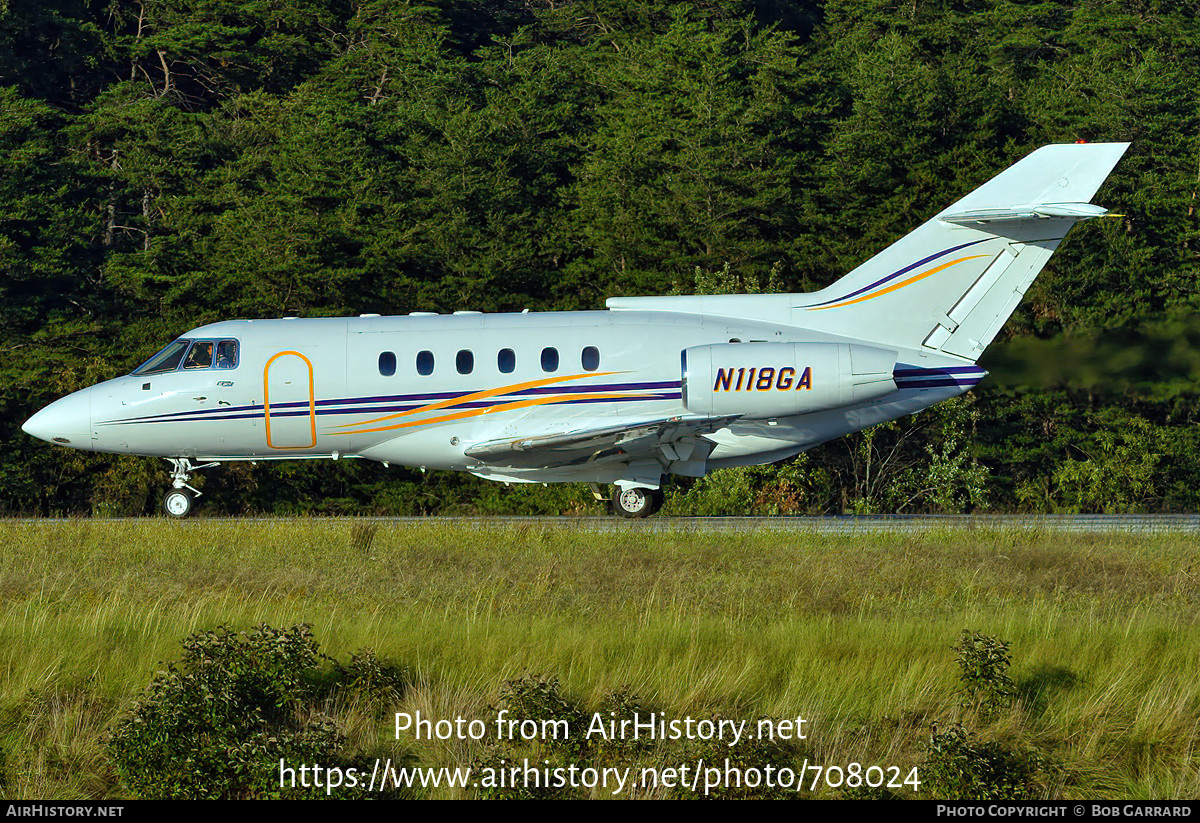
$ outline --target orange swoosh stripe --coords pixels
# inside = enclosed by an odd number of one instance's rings
[[[439,401],[402,412],[335,427],[339,429],[352,428],[421,413],[433,411],[458,405],[464,403],[557,383],[588,377],[608,376],[624,372],[587,372],[589,373],[547,378],[485,390]]]
[[[596,399],[616,399],[635,398],[645,396],[640,394],[625,394],[617,395],[607,393],[589,393],[567,394],[549,397],[544,397],[506,403],[481,409],[474,409],[417,421],[412,421],[393,425],[353,431],[332,432],[331,435],[342,435],[361,434],[394,430],[456,420],[496,412],[512,410],[532,406],[577,400]],[[364,421],[367,423],[376,421]]]
[[[850,300],[826,306],[813,307],[808,310],[821,310],[842,307],[869,300],[887,294],[930,276],[950,267],[969,260],[986,257],[990,255],[974,255],[956,259],[873,293]]]

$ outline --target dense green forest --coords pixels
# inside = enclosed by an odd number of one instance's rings
[[[678,487],[668,510],[697,513],[899,511],[1183,511],[1200,509],[1200,389],[1197,192],[1200,187],[1200,0],[718,0],[681,4],[614,0],[0,0],[0,513],[151,512],[165,483],[165,462],[69,452],[28,438],[18,427],[31,412],[66,392],[126,372],[182,330],[221,318],[432,311],[600,308],[610,295],[821,288],[1033,148],[1052,141],[1132,140],[1133,146],[1097,198],[1124,218],[1087,223],[1073,232],[982,362],[993,374],[969,397],[817,449],[786,465],[724,472]],[[284,511],[409,513],[589,511],[589,493],[577,487],[502,488],[466,476],[387,469],[374,463],[226,467],[203,477],[207,512]]]

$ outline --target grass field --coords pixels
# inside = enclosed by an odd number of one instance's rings
[[[1,796],[56,799],[128,796],[105,752],[105,734],[189,633],[203,628],[309,623],[324,652],[342,659],[362,647],[407,666],[415,676],[393,709],[442,718],[485,717],[503,681],[531,673],[557,677],[569,698],[594,708],[608,691],[627,685],[643,703],[672,716],[805,717],[809,723],[806,756],[825,763],[922,766],[932,723],[962,722],[980,739],[1039,754],[1036,794],[1056,798],[1194,798],[1200,795],[1200,544],[1187,536],[1076,535],[1028,530],[839,535],[769,532],[719,535],[688,530],[593,532],[586,523],[547,527],[513,523],[371,525],[318,520],[0,523],[0,688]],[[965,627],[1010,642],[1016,700],[987,716],[962,705],[954,645]],[[353,745],[373,758],[404,749],[430,765],[455,765],[479,756],[471,742],[393,742],[391,718],[346,710],[339,718]]]

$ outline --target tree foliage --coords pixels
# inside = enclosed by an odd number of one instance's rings
[[[1200,136],[1200,3],[1183,0],[912,0],[718,0],[673,5],[632,0],[302,0],[286,3],[215,0],[10,0],[0,5],[0,322],[0,512],[146,511],[148,467],[132,473],[127,459],[49,451],[23,436],[18,424],[40,405],[72,389],[126,371],[178,332],[216,318],[380,312],[599,308],[605,296],[725,287],[803,290],[823,287],[1019,156],[1048,141],[1133,140],[1133,146],[1100,195],[1122,218],[1081,226],[1055,257],[984,362],[996,372],[971,401],[821,447],[796,466],[747,471],[693,485],[686,510],[702,510],[725,482],[755,511],[1076,510],[1187,510],[1199,505],[1195,336]],[[433,511],[585,509],[587,494],[484,491],[478,480],[336,466],[236,469],[212,478],[205,490],[217,510]]]

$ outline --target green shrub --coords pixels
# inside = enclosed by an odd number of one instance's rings
[[[973,707],[986,714],[995,711],[1010,701],[1015,691],[1014,683],[1007,672],[1011,663],[1010,644],[979,632],[963,629],[958,646],[952,647],[958,654],[964,706]]]
[[[478,777],[477,796],[482,799],[499,800],[533,800],[580,799],[584,796],[563,781],[553,778],[544,781],[533,774],[549,771],[553,774],[569,764],[556,756],[533,759],[503,742],[489,741],[483,753],[470,764],[471,774]],[[514,780],[498,777],[515,768],[524,770],[527,759],[533,765],[530,776]]]
[[[622,686],[604,693],[598,708],[598,714],[605,724],[614,723],[618,729],[623,721],[634,722],[638,720],[645,722],[653,712],[629,686]],[[593,742],[599,756],[606,757],[622,762],[650,752],[653,747],[653,741],[647,736],[627,734],[619,734],[615,736],[602,738]]]
[[[590,751],[586,741],[587,717],[581,707],[561,693],[559,678],[527,674],[502,683],[496,705],[489,708],[489,714],[516,724],[510,735],[507,730],[489,742],[485,752],[471,764],[472,773],[481,775],[478,795],[487,799],[564,799],[582,796],[576,788],[550,781],[548,785],[536,779],[507,782],[492,781],[486,775],[498,775],[512,768],[523,768],[528,762],[537,771],[562,769],[571,765],[586,765]],[[532,725],[521,731],[522,724],[532,720]]]
[[[943,731],[934,730],[928,745],[926,762],[920,769],[922,793],[933,799],[956,800],[1026,800],[1035,796],[1034,778],[1042,768],[1041,758],[1035,753],[1018,751],[997,742],[980,743],[975,741],[960,722]]]
[[[344,754],[345,740],[332,718],[320,713],[321,698],[331,685],[324,664],[334,662],[320,652],[309,627],[301,625],[282,630],[264,624],[242,633],[225,627],[193,634],[185,640],[183,660],[158,673],[128,715],[116,725],[107,747],[121,779],[138,797],[204,799],[344,797],[360,793],[344,787],[330,791],[312,781],[293,781],[281,788],[280,761],[298,770],[302,765],[345,768],[357,764]],[[386,670],[372,657],[354,657],[349,668],[351,685],[375,684]],[[344,688],[341,675],[348,670],[336,666],[335,688]]]
[[[705,788],[705,777],[698,781],[696,791],[684,785],[677,788],[677,795],[684,799],[792,799],[804,796],[793,786],[778,785],[780,781],[773,778],[770,786],[766,777],[769,771],[777,774],[780,768],[795,768],[799,748],[794,742],[766,736],[757,737],[758,720],[743,720],[751,732],[734,746],[729,739],[694,740],[686,742],[683,749],[683,762],[707,769],[718,768],[721,774],[719,785]],[[759,718],[759,720],[771,720],[773,725],[778,723],[777,718]],[[718,723],[724,718],[714,715],[713,722]],[[803,775],[798,775],[799,784],[804,784]]]
[[[378,658],[373,651],[366,649],[353,653],[348,664],[339,666],[340,686],[363,699],[377,711],[383,711],[393,706],[402,696],[411,680],[411,674],[407,669]]]
[[[500,698],[496,708],[497,712],[507,711],[506,719],[517,721],[529,720],[537,723],[541,728],[557,730],[557,734],[539,733],[537,740],[544,746],[576,755],[582,754],[586,747],[587,716],[581,707],[562,695],[558,678],[533,675],[524,675],[516,679],[505,681],[500,690]]]

